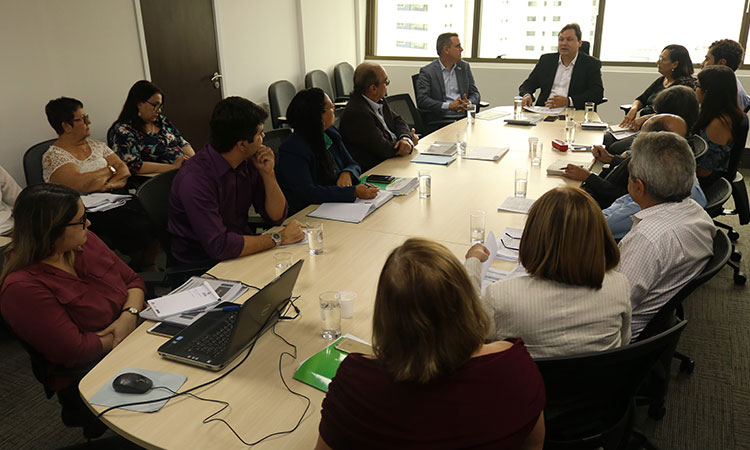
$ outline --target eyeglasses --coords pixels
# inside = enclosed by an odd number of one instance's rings
[[[391,79],[387,78],[381,83],[385,84],[385,86],[389,86],[390,82],[390,80]]]
[[[69,223],[64,225],[64,227],[73,226],[77,226],[79,225],[85,230],[87,226],[87,211],[84,211],[81,221]]]
[[[519,251],[519,247],[512,247],[506,244],[504,241],[506,237],[513,241],[517,240],[520,244],[520,237],[515,237],[511,235],[506,232],[501,238],[500,241],[504,248],[510,250],[515,251]]]
[[[154,108],[154,110],[158,111],[162,109],[163,108],[163,104],[161,103],[152,103],[148,101],[145,102],[149,104]]]
[[[91,122],[89,117],[90,116],[86,114],[78,118],[73,119],[72,121],[74,122],[78,121],[82,121],[84,124],[89,125]]]

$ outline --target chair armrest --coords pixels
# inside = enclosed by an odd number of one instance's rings
[[[490,104],[489,102],[485,101],[480,101],[479,104],[480,107],[485,108],[489,106]]]
[[[632,104],[622,104],[619,107],[626,115],[632,107]]]

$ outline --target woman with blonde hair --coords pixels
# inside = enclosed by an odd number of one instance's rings
[[[496,282],[486,288],[482,302],[493,322],[490,334],[491,339],[502,339],[513,336],[522,338],[532,357],[564,356],[614,348],[627,344],[631,337],[630,320],[631,316],[630,285],[627,277],[614,270],[619,263],[620,253],[601,211],[595,201],[581,189],[570,187],[560,187],[547,192],[534,203],[530,211],[520,243],[503,235],[501,245],[518,248],[520,263],[526,271],[526,275]],[[486,248],[478,243],[467,253],[466,268],[477,288],[481,282],[481,262],[487,259]],[[476,248],[482,249],[485,253],[470,253]]]
[[[442,245],[429,240],[412,238],[391,252],[380,275],[373,314],[373,356],[352,353],[342,362],[323,402],[317,449],[396,449],[400,448],[419,449],[476,448],[496,449],[542,448],[544,434],[543,409],[545,402],[545,391],[540,374],[520,339],[485,344],[489,329],[489,321],[467,274],[455,256]]]

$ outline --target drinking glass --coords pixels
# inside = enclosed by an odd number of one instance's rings
[[[565,139],[568,146],[571,146],[573,143],[575,138],[576,124],[575,120],[566,120],[565,127]]]
[[[483,243],[485,239],[485,234],[486,212],[482,210],[474,210],[470,212],[470,241],[472,244],[479,243]]]
[[[592,120],[593,118],[593,114],[595,106],[595,102],[585,102],[585,110],[584,121],[588,122]]]
[[[467,108],[467,122],[470,124],[474,124],[475,122],[477,107],[475,104],[470,103]]]
[[[326,291],[319,295],[322,323],[322,336],[324,339],[333,340],[341,336],[341,318],[340,295],[338,292],[332,291]]]
[[[457,153],[462,156],[466,154],[467,145],[466,136],[466,130],[457,131],[456,135]]]
[[[534,142],[531,148],[531,165],[534,167],[540,166],[542,158],[543,142]],[[531,141],[530,144],[531,146]]]
[[[340,291],[339,294],[340,298],[339,299],[341,311],[341,317],[345,319],[351,318],[353,316],[354,304],[357,297],[356,292],[350,291]]]
[[[421,170],[418,172],[419,176],[419,194],[420,198],[429,198],[431,195],[431,172],[428,170]]]
[[[319,255],[324,252],[323,231],[323,224],[319,222],[308,222],[304,225],[303,229],[307,236],[309,249],[309,253],[312,255]]]
[[[292,254],[288,252],[276,252],[273,256],[274,260],[275,274],[277,277],[283,273],[287,269],[291,266],[291,262]]]
[[[515,96],[514,99],[514,118],[519,118],[522,114],[523,109],[522,106],[523,101],[523,97],[519,96]]]
[[[525,198],[527,193],[528,169],[524,168],[519,168],[515,170],[515,196],[518,197]]]

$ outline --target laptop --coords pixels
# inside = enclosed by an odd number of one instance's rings
[[[281,313],[289,302],[304,260],[300,260],[243,303],[236,311],[217,311],[206,314],[158,348],[158,354],[165,358],[215,371],[221,370],[234,360],[240,353],[248,347],[279,320]]]

